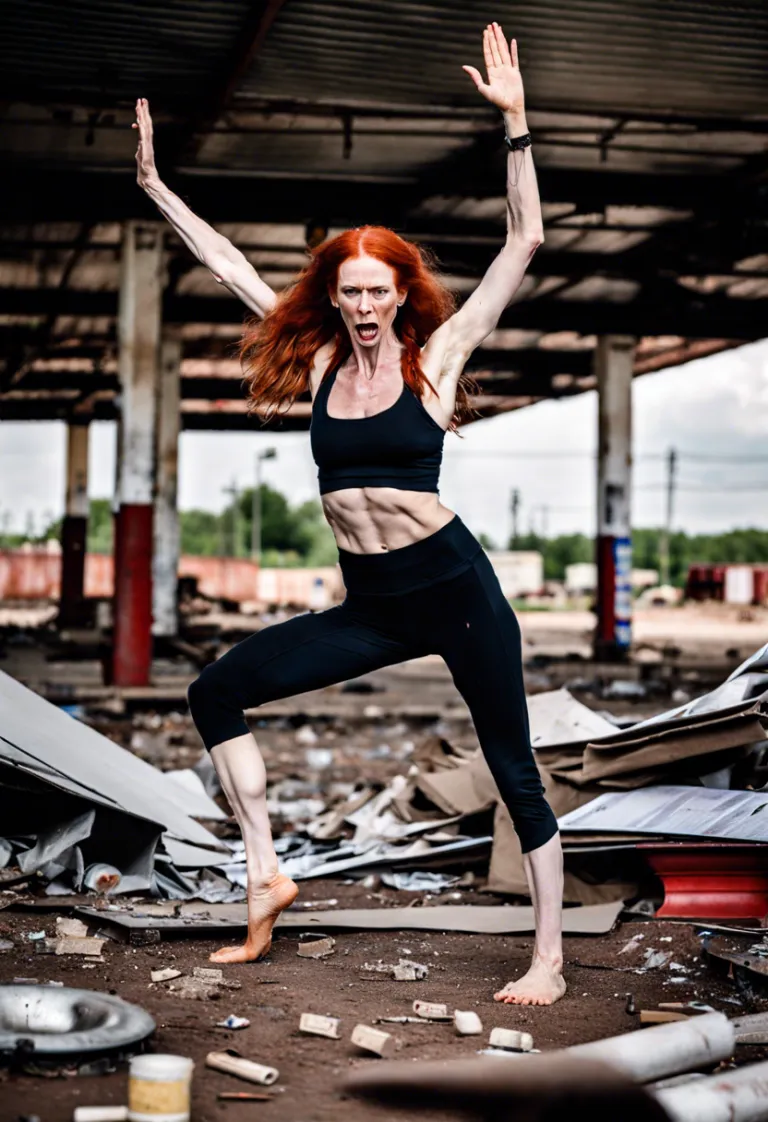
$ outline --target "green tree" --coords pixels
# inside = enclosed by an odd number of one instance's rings
[[[222,549],[221,530],[221,516],[211,511],[199,509],[193,509],[180,512],[180,531],[181,553],[199,556],[214,556],[220,553]]]
[[[87,535],[87,550],[92,553],[109,554],[113,552],[114,518],[111,501],[107,499],[92,499],[89,504],[89,515]]]

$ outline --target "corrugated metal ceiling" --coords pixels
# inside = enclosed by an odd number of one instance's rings
[[[494,18],[518,39],[529,103],[543,107],[611,109],[645,113],[651,110],[723,115],[765,114],[768,79],[768,5],[762,0],[592,0],[491,0],[467,4],[465,0],[391,0],[385,5],[376,0],[290,0],[282,10],[238,95],[240,99],[257,96],[339,100],[398,101],[414,105],[426,103],[476,103],[477,94],[460,67],[464,63],[481,65],[479,29]]]

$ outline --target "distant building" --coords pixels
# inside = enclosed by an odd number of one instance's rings
[[[576,596],[594,593],[597,587],[597,566],[589,561],[566,566],[565,573],[565,587],[569,595]],[[631,588],[636,589],[642,589],[657,586],[659,578],[658,571],[650,569],[631,569]]]
[[[685,598],[696,600],[714,600],[731,604],[754,605],[768,604],[768,565],[762,564],[717,563],[690,565],[685,588]]]
[[[512,599],[542,592],[544,585],[544,569],[542,553],[535,551],[513,551],[489,550],[488,555],[506,598]]]

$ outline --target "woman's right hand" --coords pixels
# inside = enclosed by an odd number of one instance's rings
[[[136,158],[137,168],[137,181],[140,187],[146,189],[154,183],[160,182],[155,163],[153,143],[153,127],[147,99],[139,98],[136,103],[136,111],[137,121],[131,126],[138,130],[139,134]]]

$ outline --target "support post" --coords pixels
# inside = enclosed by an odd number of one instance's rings
[[[180,545],[180,531],[177,501],[178,453],[180,422],[180,384],[181,338],[177,330],[167,326],[163,329],[160,360],[160,374],[157,399],[157,448],[154,499],[153,612],[153,635],[167,637],[178,634],[177,588]]]
[[[118,319],[119,365],[122,407],[122,454],[119,466],[119,503],[115,539],[115,580],[113,682],[119,686],[149,685],[152,650],[152,540],[156,394],[159,361],[162,283],[162,236],[159,224],[132,220],[124,226],[121,282]]]
[[[88,467],[89,427],[87,423],[69,423],[67,428],[65,512],[62,520],[61,537],[61,584],[58,620],[59,627],[75,626],[83,621],[87,527],[88,523]]]
[[[631,396],[635,339],[628,336],[612,335],[599,337],[595,358],[598,394],[597,537],[597,624],[594,643],[595,659],[619,662],[628,656],[631,640],[631,522],[630,515],[632,448]]]
[[[669,586],[671,578],[670,553],[670,542],[672,530],[675,480],[677,455],[675,449],[669,449],[667,457],[666,507],[665,522],[660,537],[659,545],[660,579],[661,586]]]

